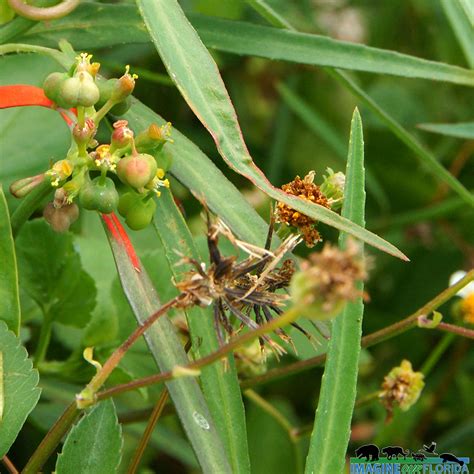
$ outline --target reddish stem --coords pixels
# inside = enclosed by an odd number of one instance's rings
[[[101,214],[101,216],[111,234],[113,238],[123,246],[133,266],[137,272],[141,272],[141,266],[140,261],[130,240],[126,232],[118,218],[114,212],[110,214]]]

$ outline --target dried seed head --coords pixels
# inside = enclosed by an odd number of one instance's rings
[[[299,212],[282,202],[278,202],[276,210],[276,214],[277,222],[283,223],[296,228],[302,235],[307,246],[312,247],[322,239],[315,227],[317,223],[315,220]],[[328,200],[317,185],[313,183],[315,173],[312,171],[302,179],[298,176],[292,181],[282,186],[282,190],[286,193],[325,207],[330,208]]]
[[[342,250],[327,243],[321,252],[311,253],[308,259],[301,264],[301,271],[295,274],[291,282],[290,291],[294,304],[301,308],[304,316],[313,319],[326,320],[337,316],[346,302],[364,295],[357,283],[367,278],[366,266],[358,246],[353,240],[349,240],[346,250]]]
[[[420,372],[415,372],[412,367],[411,362],[407,360],[403,360],[399,366],[392,369],[384,379],[379,397],[383,405],[387,411],[387,421],[391,419],[394,407],[397,406],[403,411],[407,411],[418,399],[424,386],[424,375]]]

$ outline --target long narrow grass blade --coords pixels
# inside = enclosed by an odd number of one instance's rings
[[[466,11],[461,0],[441,0],[440,2],[461,48],[468,63],[471,69],[474,69],[474,24],[473,20],[469,18],[468,13],[470,10],[471,16],[474,15],[474,5],[471,1],[470,7]]]
[[[188,437],[195,451],[202,470],[207,473],[226,473],[231,471],[222,443],[202,393],[195,378],[183,377],[167,383],[167,388]],[[160,307],[160,302],[157,294],[146,272],[136,255],[133,248],[120,223],[114,215],[110,216],[104,215],[104,227],[113,253],[122,287],[139,325]],[[173,326],[167,317],[161,317],[145,334],[145,339],[155,360],[161,371],[171,370],[177,365],[182,366],[187,364],[188,359]]]
[[[219,362],[202,369],[201,377],[204,391],[212,415],[216,423],[217,428],[226,446],[233,473],[249,473],[250,469],[244,408],[233,357],[229,356],[227,360],[228,364],[227,370],[223,363]],[[155,227],[164,247],[174,277],[178,282],[182,279],[185,271],[190,270],[184,265],[178,266],[183,254],[198,261],[203,261],[197,251],[188,227],[176,205],[169,190],[164,190],[160,199],[159,206],[154,222]],[[205,309],[198,307],[187,310],[187,318],[192,338],[192,350],[195,358],[200,358],[218,350],[217,336],[213,324],[213,316],[209,308]]]
[[[310,203],[298,197],[293,197],[272,186],[262,172],[254,163],[246,147],[237,119],[236,114],[214,60],[202,43],[199,37],[185,16],[176,0],[148,2],[141,0],[137,0],[139,7],[152,39],[167,68],[169,73],[183,96],[198,117],[206,127],[214,139],[221,155],[230,167],[244,176],[275,200],[281,201],[300,212],[326,224],[348,233],[381,250],[402,259],[407,260],[406,256],[395,247],[381,238],[333,212],[321,206]]]
[[[428,60],[392,51],[332,39],[324,36],[279,29],[288,27],[288,22],[261,0],[250,0],[250,4],[260,12],[265,18],[280,28],[275,28],[243,22],[226,20],[213,17],[190,15],[190,20],[207,47],[236,54],[257,56],[317,66],[324,66],[399,76],[441,81],[463,85],[474,86],[474,72],[457,66]],[[61,38],[67,38],[76,49],[89,48],[92,43],[96,48],[107,47],[128,43],[147,42],[149,39],[139,15],[133,5],[84,2],[72,13],[61,19],[42,24],[38,24],[17,39],[20,41],[54,47]],[[152,10],[160,8],[164,5],[170,16],[175,7],[173,1],[145,0],[143,6]],[[9,41],[12,33],[0,29],[0,36],[5,38],[3,42]],[[161,22],[161,18],[155,18],[156,22]],[[179,32],[179,21],[175,26]]]
[[[450,136],[462,139],[470,140],[474,140],[474,121],[470,122],[454,123],[427,123],[419,124],[418,127],[419,128],[426,131],[443,135]]]
[[[362,319],[364,308],[362,297],[356,301],[349,302],[342,313],[334,321],[316,415],[305,470],[306,474],[344,473],[345,457],[349,439],[352,414],[355,401],[362,326]],[[364,226],[365,191],[363,135],[361,119],[357,108],[353,115],[346,173],[346,185],[342,215]],[[340,234],[340,245],[344,247],[348,235]],[[359,289],[364,287],[359,283]]]

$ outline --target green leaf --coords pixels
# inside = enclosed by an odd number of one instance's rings
[[[73,245],[72,234],[60,234],[53,231],[42,218],[26,223],[17,239],[17,252],[21,285],[42,310],[44,315],[51,320],[55,320],[64,324],[83,328],[89,320],[95,305],[96,291],[94,281],[81,267],[80,257]]]
[[[176,129],[172,129],[173,144],[165,146],[164,152],[172,158],[172,165],[170,172],[199,199],[204,199],[210,210],[221,217],[225,223],[229,226],[238,237],[253,244],[263,246],[265,241],[268,226],[237,189],[216,166],[199,148]],[[152,123],[164,124],[166,121],[146,106],[137,101],[125,116],[131,126],[138,132],[146,128]],[[212,183],[219,183],[219,186],[213,186]]]
[[[362,102],[366,106],[383,122],[387,125],[390,130],[409,148],[419,157],[422,164],[431,174],[448,185],[454,191],[463,198],[465,202],[474,207],[474,196],[449,172],[439,163],[435,156],[388,113],[384,110],[370,97],[345,73],[335,70],[327,70],[328,73],[337,80]]]
[[[231,471],[221,440],[219,436],[203,395],[196,380],[192,378],[185,377],[172,380],[166,384],[179,417],[187,435],[195,451],[202,470],[206,473],[226,473]],[[104,226],[113,253],[122,287],[139,325],[147,318],[159,309],[161,305],[157,294],[145,270],[138,259],[121,225],[114,215],[110,216],[103,215]],[[174,328],[167,316],[158,319],[154,324],[145,334],[145,339],[156,362],[161,371],[172,370],[176,365],[183,366],[188,363],[188,359]]]
[[[0,184],[0,268],[2,269],[0,273],[0,301],[2,302],[0,306],[0,317],[15,334],[18,335],[20,328],[21,313],[20,309],[17,265],[13,238],[10,223],[10,218],[8,208],[3,190]]]
[[[246,177],[258,187],[274,199],[284,202],[293,208],[315,219],[344,231],[386,252],[403,259],[407,259],[402,252],[386,241],[324,207],[310,203],[298,197],[290,196],[271,185],[262,172],[254,163],[244,143],[235,112],[214,60],[202,43],[175,0],[166,3],[161,0],[152,3],[137,0],[140,10],[150,32],[153,41],[169,73],[183,96],[198,117],[206,127],[214,139],[221,155],[230,167]]]
[[[461,123],[427,123],[419,124],[418,127],[419,128],[426,131],[453,137],[470,140],[474,140],[474,122],[465,122]]]
[[[207,47],[236,54],[255,56],[319,66],[325,66],[407,77],[444,81],[459,84],[474,86],[474,72],[460,67],[439,62],[430,61],[392,51],[375,48],[359,44],[340,41],[318,35],[289,31],[248,23],[196,15],[190,15],[191,22]],[[133,42],[148,42],[148,38],[143,29],[143,23],[132,5],[108,5],[100,3],[84,3],[69,15],[61,19],[38,24],[18,39],[18,41],[55,47],[60,39],[66,37],[76,49],[98,48]],[[175,9],[174,2],[158,2],[142,2],[149,11],[156,11],[165,5],[169,15]],[[162,19],[154,17],[153,21],[161,23]],[[178,22],[175,27],[183,32]],[[174,46],[170,43],[171,51]]]
[[[474,21],[468,16],[469,12],[473,15],[473,4],[471,3],[467,10],[464,9],[464,5],[461,0],[441,0],[441,5],[449,21],[460,46],[463,51],[464,55],[469,66],[473,69],[474,67]]]
[[[21,344],[21,340],[12,333],[3,321],[0,321],[0,440],[0,459],[6,454],[18,435],[29,413],[33,410],[39,399],[41,390],[37,387],[39,379],[38,372],[32,368],[32,363],[28,356],[26,349]]]
[[[303,33],[247,23],[200,16],[191,16],[192,22],[206,46],[222,51],[243,55],[256,56],[305,64],[330,67],[406,77],[443,81],[470,86],[474,86],[474,72],[460,67],[439,62],[431,61],[387,50],[341,41],[318,35]]]
[[[90,410],[72,429],[68,435],[64,444],[62,452],[58,457],[56,468],[56,474],[87,474],[99,471],[103,474],[116,474],[120,461],[123,442],[121,428],[118,422],[116,411],[113,401],[109,399],[101,402]]]
[[[127,43],[141,43],[149,41],[144,23],[139,21],[139,16],[135,7],[131,5],[92,3],[82,3],[70,14],[60,19],[49,21],[46,26],[44,22],[40,22],[21,36],[21,41],[33,44],[46,44],[52,47],[57,47],[59,39],[66,38],[76,50],[107,47]]]
[[[250,473],[244,408],[233,356],[228,356],[228,366],[227,370],[222,363],[213,364],[203,369],[201,376],[204,390],[210,409],[219,431],[225,442],[233,473]],[[183,255],[202,261],[194,244],[191,234],[183,217],[174,202],[172,195],[169,190],[164,190],[160,198],[158,210],[154,222],[155,226],[166,252],[170,267],[176,281],[180,281],[184,273],[190,269],[183,265],[177,266]],[[195,358],[201,358],[217,350],[219,346],[213,322],[212,310],[195,307],[186,312],[193,343],[193,351]]]
[[[362,331],[362,319],[364,308],[362,297],[348,303],[343,311],[334,321],[321,388],[305,470],[307,474],[313,473],[344,472],[345,466],[345,456],[349,439],[352,414],[356,397],[358,366]],[[346,186],[342,214],[349,219],[352,219],[360,225],[364,225],[365,192],[363,135],[361,119],[357,108],[353,114],[346,172]],[[347,235],[340,233],[340,246],[345,247]],[[363,285],[359,282],[359,289],[363,290]]]

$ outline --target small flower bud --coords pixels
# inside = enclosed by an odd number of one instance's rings
[[[130,66],[126,65],[126,71],[123,76],[121,76],[115,84],[110,96],[111,100],[117,103],[121,102],[127,98],[133,92],[135,85],[135,80],[139,77],[135,74],[131,75],[129,72]]]
[[[50,177],[51,181],[51,185],[54,187],[58,187],[60,182],[64,180],[69,177],[72,173],[74,168],[70,160],[64,159],[65,160],[60,160],[53,164],[52,168],[45,173],[45,175]]]
[[[45,176],[43,172],[41,174],[34,176],[20,179],[11,184],[9,188],[11,194],[17,198],[21,198],[25,196],[29,193],[36,187],[43,182]]]
[[[157,165],[153,156],[146,154],[137,154],[124,157],[119,162],[117,166],[117,175],[124,184],[127,184],[137,189],[142,189],[155,177],[157,170]]]
[[[345,177],[344,173],[340,172],[335,173],[331,168],[327,168],[327,175],[324,175],[324,180],[320,187],[321,192],[325,195],[332,210],[339,210],[342,206],[344,195],[345,181]]]
[[[87,146],[96,134],[97,129],[95,124],[93,120],[89,118],[85,122],[84,127],[80,127],[78,123],[74,126],[72,133],[75,141],[78,145],[83,145]]]
[[[394,407],[398,406],[402,411],[406,411],[415,404],[419,397],[424,386],[424,375],[420,372],[414,372],[411,363],[407,360],[403,360],[399,367],[394,367],[384,379],[381,391],[379,395],[381,401],[387,411],[387,419],[390,420],[392,416]]]
[[[323,320],[329,320],[338,315],[347,301],[363,296],[362,292],[358,287],[357,282],[365,280],[367,276],[365,265],[361,257],[358,246],[350,239],[346,250],[341,250],[337,247],[326,244],[322,251],[310,254],[308,259],[301,264],[301,270],[294,275],[290,284],[290,293],[293,302],[301,312],[301,315],[312,319]]]
[[[147,152],[156,151],[162,148],[166,142],[174,142],[170,137],[171,133],[171,123],[169,122],[162,126],[158,126],[157,124],[152,124],[145,130],[138,134],[135,142],[137,149],[141,152]]]
[[[128,121],[124,120],[120,120],[113,123],[114,131],[111,137],[111,146],[110,150],[112,152],[118,149],[124,148],[131,144],[134,138],[134,134],[132,130],[128,126]]]

